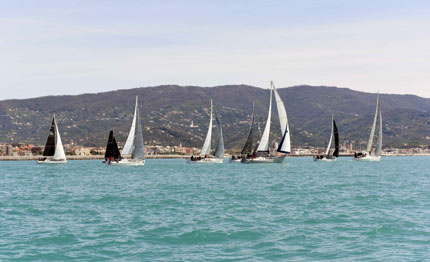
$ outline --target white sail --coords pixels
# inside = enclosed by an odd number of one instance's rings
[[[268,115],[264,131],[257,149],[258,152],[268,152],[269,150],[269,141],[270,129],[271,121],[272,101],[272,92],[273,88],[271,86],[270,93],[270,98]]]
[[[214,154],[217,158],[221,159],[224,159],[224,144],[222,128],[221,122],[219,118],[220,117],[216,117],[216,121],[219,133],[219,140]]]
[[[378,141],[375,153],[376,156],[380,156],[382,152],[382,116],[380,108],[379,111],[379,130]]]
[[[136,96],[136,100],[135,109],[134,115],[131,127],[129,133],[128,137],[122,151],[123,156],[124,155],[128,155],[132,153],[133,149],[133,145],[135,136],[136,124],[137,113],[138,107],[138,96]]]
[[[373,141],[375,129],[376,127],[378,113],[379,105],[379,92],[377,96],[377,101],[375,114],[373,123],[370,135],[368,141],[367,145],[366,152],[371,152],[372,148]]]
[[[211,141],[212,131],[213,113],[212,104],[212,100],[211,98],[211,102],[210,119],[209,126],[205,141],[204,142],[200,155],[202,156],[209,155],[211,150]]]
[[[333,114],[332,117],[332,122],[331,120],[332,125],[331,129],[331,133],[329,141],[327,148],[325,152],[325,155],[328,155],[330,150],[333,137],[333,128],[334,128],[333,124],[334,126],[333,121]]]
[[[275,99],[277,107],[279,118],[281,130],[282,139],[280,147],[278,149],[279,152],[290,153],[291,149],[291,144],[289,128],[287,114],[284,103],[283,102],[274,85],[272,81],[271,83],[271,87],[272,85],[275,95]]]
[[[143,136],[142,125],[139,110],[137,107],[137,123],[138,123],[136,127],[137,130],[136,137],[134,140],[133,146],[132,157],[130,158],[134,159],[141,160],[145,159],[144,150],[144,145]]]
[[[56,121],[55,120],[56,136],[56,141],[55,152],[53,158],[55,160],[66,160],[66,158],[62,142]]]

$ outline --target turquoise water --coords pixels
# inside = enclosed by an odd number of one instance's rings
[[[98,161],[70,161],[67,165],[49,166],[27,161],[17,162],[0,162],[0,261],[242,261],[430,261],[430,157],[384,157],[381,162],[372,163],[356,162],[343,158],[333,163],[314,163],[311,158],[287,158],[284,164],[257,164],[191,165],[182,160],[149,160],[144,167],[105,166]]]

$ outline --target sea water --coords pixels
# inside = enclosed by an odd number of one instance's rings
[[[188,164],[183,160],[147,160],[145,166],[108,166],[98,161],[70,161],[65,165],[39,165],[32,161],[0,162],[0,261],[430,261],[430,157],[383,157],[380,162],[358,162],[344,157],[335,162],[315,162],[310,158],[298,158],[288,157],[283,164]]]

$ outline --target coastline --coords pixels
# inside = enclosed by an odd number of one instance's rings
[[[41,158],[41,156],[0,156],[0,161],[35,161]],[[146,156],[146,159],[186,159],[191,157],[191,155],[172,155],[150,155]],[[105,156],[101,155],[79,156],[73,155],[69,155],[71,156],[67,156],[67,160],[103,160]],[[383,157],[389,157],[410,156],[430,156],[430,154],[397,154],[393,155],[383,155]],[[311,157],[314,155],[290,155],[287,157]],[[338,157],[352,157],[354,154],[343,154]],[[228,159],[232,156],[226,155],[225,159]]]

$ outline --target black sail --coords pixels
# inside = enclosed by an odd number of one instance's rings
[[[244,146],[241,152],[241,154],[245,155],[248,154],[252,154],[254,149],[253,144],[254,136],[254,132],[255,112],[255,108],[253,103],[253,109],[251,126],[250,129],[249,134],[246,141]]]
[[[49,133],[46,143],[43,153],[43,156],[54,156],[55,152],[56,144],[56,133],[55,122],[55,118],[53,117]]]
[[[339,155],[339,137],[338,128],[337,128],[335,120],[333,120],[333,129],[335,141],[335,151],[333,152],[333,156],[338,157]]]
[[[105,155],[105,159],[112,157],[112,159],[120,159],[121,157],[121,155],[115,138],[113,135],[113,131],[111,130],[109,134],[108,142],[106,148]]]

